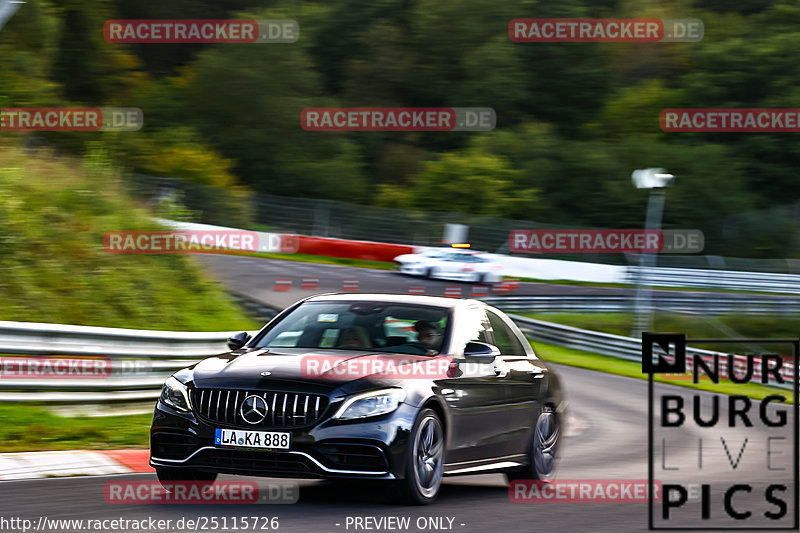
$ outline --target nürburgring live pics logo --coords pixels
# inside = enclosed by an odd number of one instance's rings
[[[684,334],[642,333],[642,372],[648,375],[648,437],[649,529],[654,530],[796,530],[800,524],[798,509],[798,357],[800,339],[691,339],[693,345],[733,345],[782,347],[791,349],[791,358],[772,353],[749,354],[742,356],[687,348],[688,340]],[[695,384],[701,381],[713,392],[654,385],[654,374],[680,374],[689,372]],[[655,478],[661,483],[661,498],[655,501],[652,497]],[[764,385],[780,387],[764,392]],[[752,399],[748,394],[755,395],[761,399]]]

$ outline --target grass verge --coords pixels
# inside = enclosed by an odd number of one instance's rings
[[[246,330],[259,326],[238,308],[232,298],[193,261],[185,255],[146,255],[110,253],[104,249],[104,235],[110,231],[163,229],[151,220],[151,214],[126,195],[121,181],[111,165],[91,158],[82,161],[57,157],[45,152],[27,153],[19,148],[0,146],[0,292],[0,320],[8,320],[147,329],[202,331]]]
[[[143,448],[148,447],[150,425],[152,418],[152,414],[100,417],[62,417],[54,414],[40,406],[21,404],[1,404],[0,412],[0,452],[41,451],[61,450]]]
[[[547,362],[566,365],[633,378],[647,380],[647,375],[642,373],[640,363],[591,353],[538,342],[530,342],[536,352]],[[791,402],[791,391],[774,387],[753,383],[742,385],[736,385],[722,379],[718,384],[700,381],[697,385],[690,381],[666,379],[660,376],[656,376],[654,381],[688,388],[724,394],[743,394],[755,399],[761,399],[771,394],[783,394]]]
[[[655,313],[653,331],[666,332],[678,332],[686,334],[688,338],[719,338],[741,339],[797,338],[800,332],[800,317],[789,315],[754,315],[732,314],[715,316],[699,314]],[[595,313],[589,314],[567,313],[518,313],[523,316],[574,327],[625,336],[630,336],[633,315],[624,313]],[[692,345],[699,348],[721,351],[727,353],[768,352],[791,356],[790,347],[783,345],[772,345],[765,343],[760,345],[746,344],[714,344]]]
[[[352,267],[365,268],[380,270],[395,270],[395,264],[390,262],[376,261],[358,259],[327,256],[312,255],[308,254],[270,253],[259,252],[252,254],[242,254],[252,256],[279,260],[331,265],[339,265]]]
[[[525,282],[546,284],[579,286],[605,288],[635,289],[638,286],[634,283],[594,282],[563,279],[556,280],[524,277],[514,277],[517,281]],[[779,291],[759,291],[741,290],[713,287],[683,287],[661,286],[652,286],[653,289],[659,291],[686,292],[750,294],[756,295],[775,294],[786,294]]]

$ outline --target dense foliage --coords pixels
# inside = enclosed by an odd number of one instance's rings
[[[666,202],[665,225],[705,228],[712,238],[730,225],[750,240],[766,234],[784,235],[794,222],[781,215],[756,217],[756,226],[729,218],[737,213],[797,202],[797,137],[792,134],[698,134],[661,132],[658,112],[668,107],[794,107],[800,94],[800,71],[796,67],[796,51],[800,42],[800,5],[794,0],[750,0],[744,3],[709,0],[566,0],[558,2],[539,0],[339,0],[332,2],[229,0],[178,0],[157,3],[134,0],[63,1],[29,0],[0,33],[0,105],[123,105],[143,108],[146,126],[140,133],[43,134],[39,137],[62,150],[82,152],[90,141],[100,141],[119,165],[132,172],[175,177],[226,187],[237,185],[275,194],[335,199],[402,208],[451,210],[572,225],[639,227],[643,220],[647,193],[633,189],[629,177],[634,168],[665,167],[679,177]],[[300,127],[300,111],[307,106],[466,106],[495,108],[499,126],[491,133],[308,133]],[[234,18],[295,18],[302,31],[297,44],[155,45],[110,45],[102,37],[103,21],[113,18]],[[506,34],[509,20],[522,17],[609,17],[702,18],[705,38],[698,43],[613,43],[525,44],[511,42]],[[776,237],[723,250],[727,254],[778,257],[794,253],[794,240]]]
[[[184,255],[124,255],[108,253],[103,247],[104,233],[110,229],[148,230],[161,229],[151,219],[151,213],[139,207],[124,194],[122,182],[109,163],[94,147],[81,164],[42,153],[27,153],[16,148],[0,145],[0,277],[0,320],[28,321],[165,330],[214,331],[233,331],[258,327],[256,322],[242,315],[233,299],[202,272],[201,267]]]

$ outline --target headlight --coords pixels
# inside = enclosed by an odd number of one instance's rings
[[[405,392],[401,389],[386,389],[356,395],[348,398],[332,418],[338,419],[355,419],[376,416],[390,413],[397,409],[405,398]]]
[[[174,377],[170,377],[166,381],[162,389],[160,400],[164,403],[180,411],[191,411],[191,404],[186,386]]]

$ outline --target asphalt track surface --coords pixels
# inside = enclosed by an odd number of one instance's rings
[[[36,524],[41,515],[51,519],[172,519],[174,524],[180,518],[252,516],[278,516],[281,531],[304,532],[337,532],[358,530],[347,526],[347,518],[393,516],[412,518],[409,531],[418,531],[415,521],[421,517],[453,517],[452,530],[467,532],[526,532],[530,531],[577,532],[622,532],[647,530],[647,503],[512,502],[503,475],[491,474],[446,478],[438,501],[426,507],[406,506],[394,503],[391,492],[381,484],[339,485],[324,481],[300,480],[299,502],[289,505],[189,505],[171,504],[127,505],[106,503],[103,496],[104,485],[110,481],[154,480],[156,476],[143,474],[0,482],[0,516],[28,518]],[[568,367],[557,367],[568,392],[571,410],[580,420],[582,427],[569,430],[565,441],[558,477],[565,480],[647,479],[647,382]],[[694,469],[698,432],[687,428],[679,437],[671,437],[666,465],[685,467],[688,476],[698,476],[698,481],[719,480],[725,477],[746,482],[765,479],[763,443],[754,438],[753,429],[722,428],[711,435],[705,434],[704,470]],[[750,439],[736,471],[731,468],[717,441],[723,434],[735,461],[745,437]],[[656,384],[656,391],[676,393],[690,398],[688,389]],[[783,480],[791,487],[791,473],[774,471],[766,479]],[[720,512],[719,497],[712,508],[715,513]],[[219,479],[238,479],[233,476],[224,476]],[[267,483],[264,479],[245,478]]]
[[[126,505],[105,503],[103,486],[110,481],[155,480],[154,474],[123,475],[0,482],[0,516],[31,519],[35,525],[43,515],[50,519],[170,519],[175,523],[181,518],[260,516],[279,517],[279,531],[324,532],[395,530],[355,528],[351,523],[355,518],[410,517],[410,526],[404,531],[523,532],[623,532],[648,530],[648,507],[647,503],[512,502],[503,475],[493,474],[446,478],[438,501],[429,507],[406,506],[394,503],[390,489],[380,484],[338,484],[322,481],[296,480],[300,487],[298,503],[287,505],[193,505],[171,504]],[[572,427],[567,428],[558,476],[562,480],[646,480],[648,459],[647,428],[648,410],[646,381],[554,365],[563,379],[570,406]],[[787,484],[790,493],[784,495],[792,515],[797,499],[791,470],[765,472],[765,435],[782,435],[790,444],[793,425],[790,417],[789,427],[767,430],[756,419],[754,428],[723,427],[700,430],[694,424],[670,434],[666,452],[662,452],[658,433],[655,440],[656,467],[680,468],[679,473],[662,471],[657,480],[744,483],[765,480]],[[275,277],[288,275],[286,262],[217,256],[202,258],[228,287],[277,304],[276,295],[289,301],[308,291],[272,292]],[[332,286],[361,274],[361,290],[406,292],[408,285],[420,283],[389,272],[291,263],[288,268],[291,277],[318,276],[319,291],[340,290]],[[699,520],[699,503],[688,503],[674,524],[689,527],[712,525]],[[749,498],[737,496],[737,505],[751,506],[756,514],[775,508],[765,504],[761,491]],[[598,291],[590,287],[543,285],[529,288],[539,295],[546,291]],[[655,392],[682,395],[690,406],[693,393],[684,388],[655,384]],[[444,528],[418,528],[417,520],[444,517]],[[721,496],[716,488],[711,492],[713,519],[722,514]],[[697,453],[699,437],[704,441],[702,470],[698,466]],[[784,460],[792,458],[791,444],[778,447],[785,453]],[[725,421],[728,408],[721,402],[721,420]],[[729,527],[743,527],[743,523],[720,522]],[[432,289],[448,282],[425,282]],[[247,477],[264,485],[271,480]],[[725,439],[728,451],[720,446],[720,437]],[[701,397],[707,402],[712,395],[702,392]],[[44,529],[48,531],[74,531],[78,529]],[[242,479],[231,476],[221,476],[226,480]],[[178,531],[174,526],[160,531]],[[750,439],[742,452],[743,440]],[[119,531],[143,531],[132,528]],[[741,461],[733,468],[738,455]]]
[[[476,284],[411,277],[392,271],[276,260],[241,256],[208,254],[196,256],[199,262],[228,289],[277,308],[283,308],[303,297],[322,292],[348,292],[342,289],[346,281],[358,280],[358,292],[372,292],[406,294],[413,287],[422,287],[426,295],[443,296],[447,287],[460,288],[461,297],[471,297]],[[514,290],[505,294],[509,296],[634,296],[635,289],[629,288],[614,288],[546,283],[522,282]],[[701,296],[705,294],[733,299],[746,298],[751,295],[730,293],[707,293],[695,291],[682,291],[678,294],[686,296]],[[301,284],[304,279],[318,279],[317,289],[302,289]],[[291,280],[291,291],[275,291],[276,287],[287,288],[287,284],[275,283],[280,280]],[[652,295],[657,299],[659,295],[674,296],[674,291],[655,290]],[[496,295],[490,286],[488,290],[489,295]],[[782,296],[761,295],[768,298]]]

